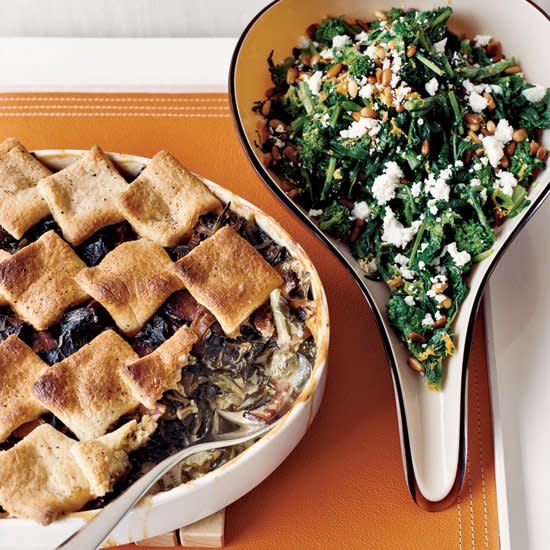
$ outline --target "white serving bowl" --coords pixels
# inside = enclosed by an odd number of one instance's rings
[[[166,533],[204,518],[227,506],[247,493],[273,472],[296,446],[311,425],[321,403],[326,381],[329,334],[329,317],[325,293],[316,270],[304,251],[276,221],[248,202],[213,182],[200,178],[224,203],[231,201],[231,208],[247,219],[252,219],[281,245],[285,246],[293,256],[298,258],[311,274],[312,290],[318,313],[314,333],[318,351],[311,378],[294,405],[280,425],[236,457],[211,473],[170,490],[146,497],[127,516],[111,534],[103,546],[115,546]],[[79,528],[86,520],[94,515],[94,510],[69,515],[47,526],[42,526],[29,519],[0,518],[0,550],[44,550],[54,548]],[[75,161],[83,151],[75,150],[34,150],[34,155],[52,170],[59,170]],[[147,158],[113,153],[107,154],[122,172],[135,177],[149,161]]]

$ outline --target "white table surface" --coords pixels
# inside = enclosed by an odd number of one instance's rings
[[[550,265],[550,204],[546,204],[514,243],[492,277],[486,302],[487,332],[495,440],[495,462],[501,546],[503,550],[545,550],[550,547],[550,529],[548,495],[550,491],[550,428],[548,406],[550,399],[550,370],[547,366],[550,350],[547,332],[550,295],[546,286],[546,266]],[[193,91],[226,91],[229,62],[236,38],[187,38],[157,39],[129,38],[107,39],[65,38],[0,38],[0,91],[158,91],[162,92]],[[37,59],[47,59],[49,63],[38,63]],[[189,53],[201,51],[200,58]]]

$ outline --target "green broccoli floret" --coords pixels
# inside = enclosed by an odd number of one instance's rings
[[[530,154],[529,149],[529,140],[525,139],[525,140],[517,144],[517,146],[510,160],[511,160],[510,172],[513,173],[519,183],[525,185],[528,181],[533,172],[537,169],[541,170],[544,166],[543,162]]]
[[[474,261],[479,261],[483,256],[491,247],[495,241],[495,236],[493,231],[486,228],[474,220],[469,221],[461,224],[456,227],[455,236],[458,250],[463,251],[467,251],[472,257]]]
[[[301,138],[298,139],[301,146],[300,156],[300,160],[303,165],[313,171],[315,171],[319,162],[326,154],[327,138],[320,128],[315,123],[311,122],[304,126]]]
[[[281,105],[287,115],[292,119],[296,119],[303,111],[304,107],[296,86],[290,86],[286,93],[284,95],[281,100]]]
[[[315,39],[320,42],[331,43],[334,37],[348,33],[348,26],[344,20],[340,17],[336,17],[332,18],[326,18],[320,23],[315,32]]]
[[[272,81],[276,89],[279,90],[285,89],[287,85],[286,79],[288,68],[292,67],[295,63],[295,59],[291,57],[286,58],[284,61],[278,64],[274,63],[273,58],[273,49],[269,55],[267,59],[271,76]]]
[[[373,66],[372,60],[368,56],[364,55],[356,50],[352,48],[350,48],[346,56],[345,63],[347,66],[351,75],[355,77],[359,77],[367,75]]]
[[[323,211],[319,218],[319,227],[323,230],[339,238],[345,238],[350,233],[353,226],[353,222],[350,218],[350,210],[345,206],[340,204],[335,201]]]

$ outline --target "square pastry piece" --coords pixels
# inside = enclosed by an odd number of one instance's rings
[[[239,327],[255,309],[267,300],[271,291],[283,284],[283,279],[273,267],[243,238],[230,227],[225,226],[203,242],[176,263],[177,270],[187,288],[196,301],[211,311],[217,319],[226,334],[232,336],[239,332]]]
[[[74,276],[86,266],[66,242],[53,231],[49,231],[34,242],[0,263],[0,294],[20,317],[38,330],[47,329],[61,318],[65,310],[82,302],[88,298],[86,294],[74,281]]]
[[[190,232],[202,214],[221,208],[221,203],[198,178],[193,175],[185,168],[168,152],[162,151],[155,155],[142,173],[119,196],[119,205],[125,216],[137,233],[163,246],[173,246]]]
[[[13,430],[25,423],[35,419],[48,410],[31,394],[31,387],[38,377],[41,370],[47,366],[30,348],[15,335],[11,335],[7,339],[0,343],[0,443],[6,440]]]
[[[31,518],[43,525],[47,525],[63,514],[79,510],[92,497],[87,479],[71,454],[71,448],[76,442],[47,424],[43,424],[32,431],[26,438],[10,449],[0,453],[0,505],[11,515],[16,517]]]
[[[183,326],[171,337],[152,353],[131,364],[122,367],[122,376],[132,390],[133,394],[148,408],[153,409],[166,390],[176,387],[181,377],[181,369],[187,362],[188,355],[193,345],[197,340],[197,336],[194,331],[187,326]]]
[[[183,288],[183,284],[176,274],[172,260],[161,246],[146,239],[141,239],[121,244],[107,255],[98,266],[82,270],[76,277],[77,283],[92,297],[108,310],[118,327],[126,334],[131,336],[137,334],[164,301],[175,291]]]
[[[100,148],[95,145],[91,150],[86,152],[75,162],[66,168],[40,181],[38,187],[48,204],[54,219],[60,227],[66,240],[76,246],[103,227],[124,221],[124,217],[116,205],[115,196],[124,190],[127,186],[126,182]]]
[[[0,144],[0,225],[16,239],[20,239],[27,230],[49,214],[48,205],[36,187],[39,180],[48,176],[52,173],[28,152],[23,145],[13,138],[8,138]]]
[[[39,401],[52,412],[81,440],[90,440],[105,434],[109,427],[123,415],[138,407],[138,402],[133,396],[119,374],[122,366],[136,361],[138,357],[127,342],[112,330],[107,330],[73,354],[46,370],[32,386],[32,392]]]

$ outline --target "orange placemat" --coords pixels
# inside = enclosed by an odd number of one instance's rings
[[[403,475],[392,383],[373,315],[349,273],[324,246],[273,197],[252,169],[241,148],[232,123],[226,96],[222,94],[0,94],[0,138],[15,135],[30,149],[57,148],[87,148],[96,143],[107,150],[150,156],[165,147],[191,169],[247,198],[278,219],[304,247],[317,266],[327,292],[331,314],[331,338],[329,381],[321,411],[305,438],[284,463],[264,483],[227,509],[226,548],[233,550],[390,549],[402,550],[495,549],[499,547],[491,422],[483,327],[478,321],[472,356],[469,395],[469,458],[464,489],[456,504],[442,513],[426,513],[417,508],[409,497]]]

